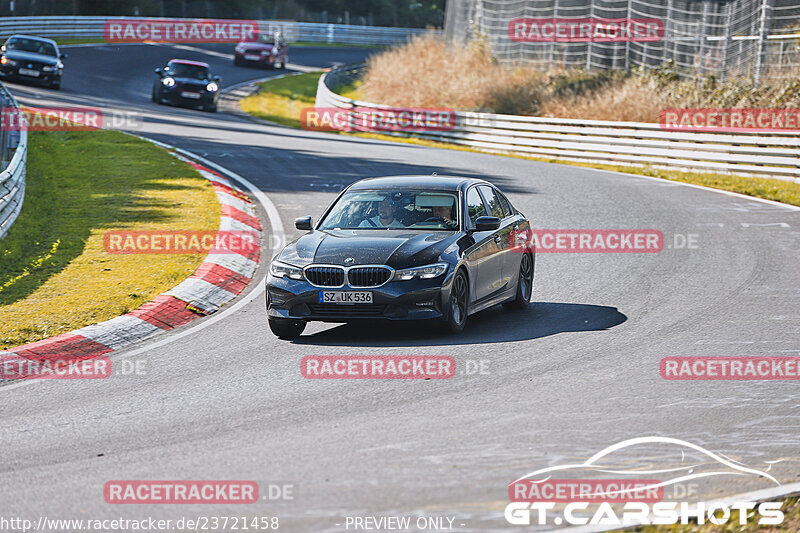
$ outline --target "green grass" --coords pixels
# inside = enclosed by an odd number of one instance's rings
[[[241,108],[252,115],[264,119],[281,124],[297,128],[301,127],[300,119],[302,108],[315,106],[316,88],[322,72],[312,72],[303,74],[287,76],[279,79],[260,83],[260,92],[241,100]]]
[[[776,179],[747,177],[709,173],[685,172],[644,167],[617,165],[581,163],[548,158],[538,158],[515,154],[502,154],[511,157],[539,161],[573,165],[654,177],[709,187],[800,206],[800,184]],[[260,83],[260,92],[241,101],[242,109],[254,116],[292,127],[301,128],[300,113],[303,108],[313,106],[315,102],[316,88],[321,73],[315,72]],[[474,152],[485,152],[474,148],[417,138],[373,133],[342,133],[342,134],[449,149]],[[359,99],[358,89],[361,83],[357,81],[347,86],[336,88],[337,93],[352,99]]]
[[[103,248],[103,235],[107,230],[172,229],[217,229],[219,209],[213,187],[192,168],[149,142],[114,131],[113,130],[30,132],[25,201],[20,216],[0,244],[0,349],[46,338],[126,313],[172,287],[190,275],[202,261],[201,255],[129,255],[107,254]]]

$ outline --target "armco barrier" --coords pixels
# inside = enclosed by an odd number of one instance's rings
[[[27,152],[27,131],[24,125],[15,128],[11,131],[3,126],[9,122],[4,120],[0,127],[0,157],[2,168],[0,175],[0,240],[4,237],[16,219],[22,207],[25,191],[26,162]],[[19,108],[17,102],[4,86],[0,83],[0,100],[4,112],[10,108]]]
[[[800,135],[788,133],[709,133],[664,131],[658,123],[642,123],[535,117],[472,112],[456,112],[456,126],[450,131],[414,132],[415,137],[473,147],[487,151],[511,153],[555,160],[630,166],[645,166],[681,170],[687,169],[777,178],[800,183]],[[364,65],[348,65],[334,69],[320,77],[316,98],[316,107],[348,109],[355,121],[361,112],[387,106],[348,99],[331,90],[359,75]],[[408,136],[413,134],[392,132],[388,135]]]
[[[391,45],[405,42],[412,36],[430,32],[439,33],[441,31],[412,28],[398,28],[320,23],[306,23],[287,21],[265,21],[258,21],[260,31],[265,32],[281,31],[289,42],[300,41],[323,43],[341,43],[357,45]],[[20,33],[52,38],[73,39],[104,39],[104,25],[107,20],[124,20],[128,17],[88,16],[37,16],[33,17],[0,17],[0,36],[4,39],[13,34]],[[160,18],[131,17],[136,20],[165,20]]]

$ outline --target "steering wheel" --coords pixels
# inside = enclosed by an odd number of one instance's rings
[[[446,226],[450,224],[442,217],[429,217],[429,218],[423,221],[423,223],[432,222],[437,222],[445,225]]]

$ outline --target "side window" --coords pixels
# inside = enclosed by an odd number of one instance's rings
[[[475,227],[475,222],[478,217],[486,215],[486,210],[482,199],[477,190],[474,186],[473,188],[469,189],[467,195],[467,203],[468,215],[472,226]]]
[[[499,200],[505,216],[509,216],[515,213],[511,207],[509,202],[505,196],[499,191],[495,191],[496,194]]]
[[[491,215],[502,219],[504,216],[503,210],[497,196],[492,188],[487,186],[480,186],[478,187],[486,200],[490,209]]]

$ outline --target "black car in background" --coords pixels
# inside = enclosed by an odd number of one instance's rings
[[[323,215],[321,221],[314,226],[311,217],[298,218],[295,223],[297,229],[309,231],[279,252],[271,262],[267,282],[267,311],[270,328],[278,337],[289,338],[301,335],[308,321],[347,322],[365,319],[406,320],[440,320],[454,333],[463,330],[468,316],[496,304],[517,307],[527,306],[531,296],[534,272],[534,250],[529,246],[516,246],[516,236],[530,229],[529,221],[513,207],[506,197],[490,183],[479,179],[447,176],[398,176],[360,180],[345,189]]]
[[[45,38],[23,35],[12,35],[0,48],[0,77],[6,80],[33,82],[46,85],[53,89],[60,89],[64,66],[62,62],[67,56],[60,52],[55,41]]]
[[[153,85],[151,98],[154,102],[201,107],[206,111],[216,113],[221,80],[220,76],[212,76],[208,63],[177,59],[171,59],[164,68],[155,68],[157,78]]]

